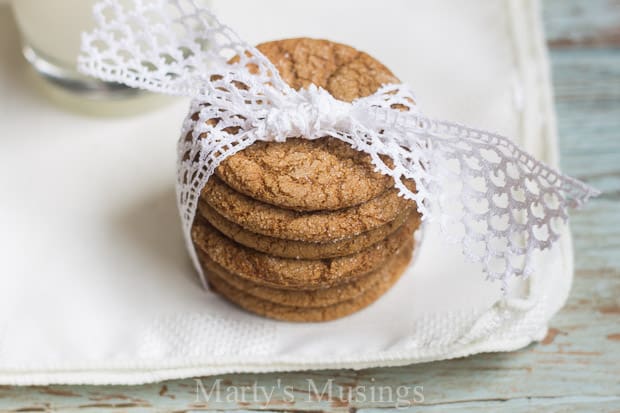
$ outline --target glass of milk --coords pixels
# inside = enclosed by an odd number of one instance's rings
[[[172,99],[131,88],[114,82],[106,82],[80,74],[76,68],[81,41],[81,33],[92,28],[95,22],[91,11],[96,0],[12,0],[12,8],[22,36],[22,46],[23,54],[36,73],[36,81],[45,93],[63,105],[93,114],[133,114],[159,105]]]

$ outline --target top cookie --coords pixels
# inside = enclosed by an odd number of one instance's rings
[[[242,193],[258,200],[281,207],[302,211],[331,210],[345,208],[362,203],[380,194],[392,185],[392,179],[375,171],[369,155],[353,149],[345,143],[334,138],[326,137],[317,140],[289,139],[285,142],[258,142],[224,160],[216,170],[217,175],[230,186]],[[257,47],[278,69],[283,79],[291,86],[298,89],[314,84],[327,90],[337,99],[349,101],[372,94],[383,84],[398,83],[398,79],[382,64],[365,53],[356,50],[348,46],[324,40],[302,38],[277,41],[262,44]]]

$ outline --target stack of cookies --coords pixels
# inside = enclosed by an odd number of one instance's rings
[[[414,245],[413,234],[421,222],[414,203],[399,197],[391,178],[375,172],[369,156],[334,138],[327,137],[315,140],[295,138],[282,142],[258,142],[222,162],[202,192],[192,234],[195,247],[211,288],[242,308],[272,318],[293,321],[325,321],[348,315],[374,302],[396,282],[410,261]],[[382,84],[399,82],[386,67],[368,55],[347,46],[322,40],[292,39],[263,44],[258,47],[277,67],[283,79],[297,89],[314,84],[327,90],[337,99],[348,101],[374,93]]]

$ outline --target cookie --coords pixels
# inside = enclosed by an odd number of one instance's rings
[[[320,243],[313,243],[287,240],[254,233],[247,230],[223,217],[206,203],[199,203],[199,212],[209,223],[224,235],[240,244],[258,251],[278,257],[288,258],[317,259],[332,258],[356,253],[382,240],[397,230],[411,214],[418,214],[409,210],[403,211],[394,221],[356,236],[346,238],[339,240]]]
[[[300,322],[315,322],[332,320],[346,316],[360,310],[374,302],[393,286],[403,273],[411,258],[413,241],[409,240],[404,246],[401,252],[390,259],[377,273],[377,282],[356,297],[325,306],[317,307],[304,307],[297,305],[285,305],[261,298],[251,293],[256,291],[238,288],[214,272],[208,273],[209,284],[213,290],[244,309],[264,316],[280,320]],[[310,294],[300,291],[299,294]]]
[[[390,258],[383,267],[369,274],[347,283],[337,285],[327,288],[315,290],[286,290],[261,286],[228,272],[212,260],[205,254],[199,252],[199,259],[207,275],[213,274],[235,288],[260,299],[282,305],[300,307],[322,307],[353,299],[361,295],[366,291],[376,286],[383,278],[383,270],[393,265],[396,259],[395,257]],[[413,239],[403,246],[396,256],[409,254],[413,246]]]
[[[216,176],[211,176],[201,194],[200,203],[207,203],[220,215],[251,232],[284,239],[309,242],[325,242],[343,239],[376,229],[393,221],[405,210],[415,206],[415,202],[399,197],[397,189],[390,189],[365,203],[352,207],[334,211],[301,212],[277,207],[261,202],[237,192],[223,182]],[[413,183],[407,183],[408,189],[415,190]]]
[[[393,185],[392,179],[375,171],[370,156],[335,138],[326,137],[314,140],[295,138],[282,142],[258,142],[224,160],[216,170],[216,174],[231,187],[248,196],[273,205],[301,211],[332,210],[345,208],[365,202],[379,195]],[[323,40],[302,38],[277,41],[262,44],[257,47],[277,68],[285,82],[297,89],[307,87],[311,84],[324,88],[336,98],[345,101],[349,101],[372,94],[381,86],[388,83],[398,83],[398,79],[382,64],[367,54],[345,45]]]
[[[357,253],[348,256],[318,260],[303,260],[274,257],[243,246],[225,237],[204,219],[196,220],[192,229],[192,238],[196,249],[203,252],[227,271],[258,284],[269,287],[288,289],[319,289],[349,281],[373,271],[378,268],[397,252],[400,248],[412,235],[419,223],[417,216],[413,215],[395,232],[383,240]]]

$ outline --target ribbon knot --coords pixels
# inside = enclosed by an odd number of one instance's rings
[[[336,130],[346,131],[351,125],[353,105],[336,99],[324,89],[311,85],[311,86],[286,96],[281,95],[272,97],[272,106],[263,117],[254,122],[254,126],[257,130],[257,135],[281,143],[290,137],[303,137],[307,139],[316,139],[321,137],[329,131]]]

